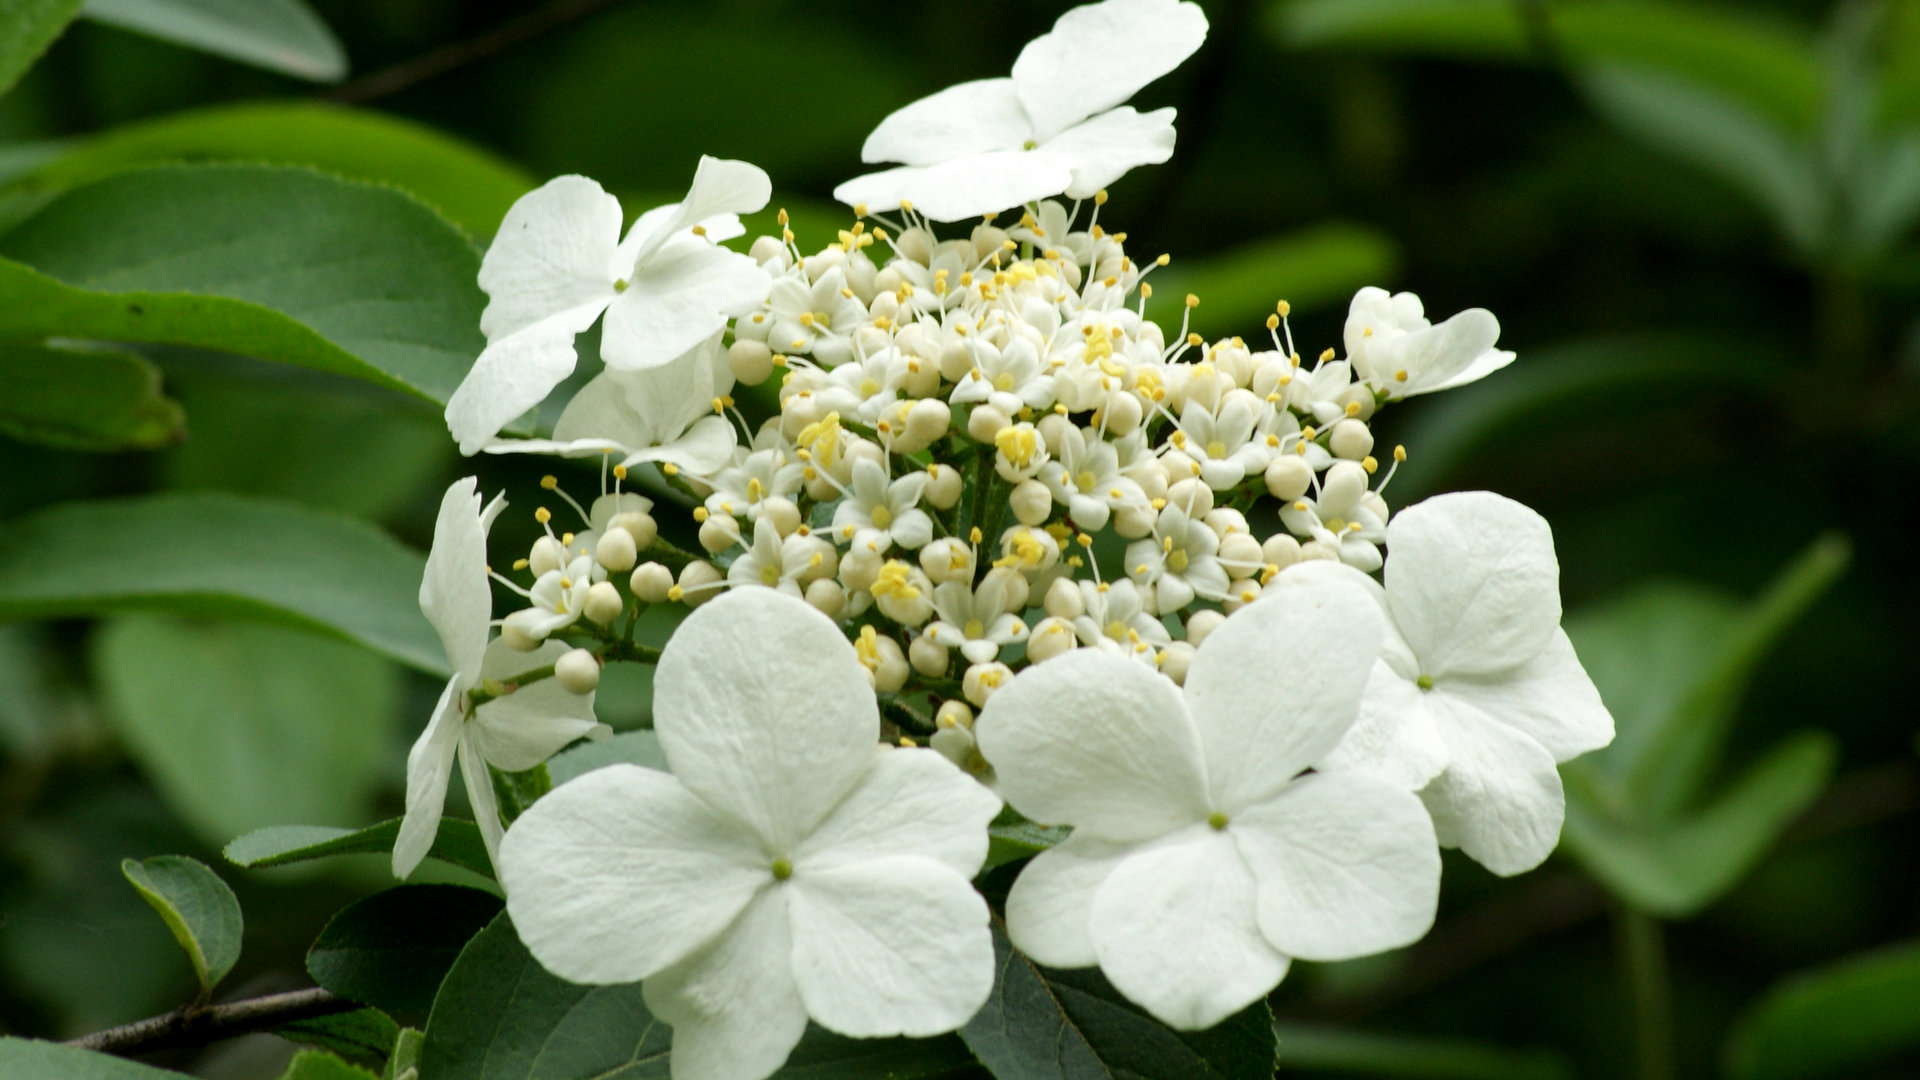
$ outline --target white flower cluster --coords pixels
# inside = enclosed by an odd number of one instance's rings
[[[1343,349],[1302,361],[1281,302],[1257,341],[1167,335],[1147,316],[1160,257],[1137,262],[1100,219],[1111,179],[1171,152],[1172,110],[1140,115],[1120,103],[1198,48],[1207,27],[1196,6],[1174,0],[1108,0],[1069,12],[1000,79],[965,84],[900,110],[868,140],[867,159],[906,164],[842,185],[858,219],[821,250],[804,250],[787,224],[740,254],[720,246],[770,194],[753,165],[704,158],[686,201],[644,213],[622,240],[618,204],[589,179],[563,176],[516,203],[482,266],[488,346],[446,411],[461,449],[600,458],[603,490],[567,532],[539,508],[544,534],[501,582],[525,599],[490,644],[485,534],[501,502],[482,508],[471,479],[448,492],[421,596],[457,672],[410,761],[408,815],[394,861],[403,876],[425,853],[457,757],[522,937],[543,965],[580,983],[643,981],[649,1008],[673,1025],[675,1076],[760,1078],[778,1069],[809,1019],[848,1036],[929,1035],[959,1028],[988,997],[994,969],[986,906],[972,887],[1000,804],[1072,835],[1025,866],[1006,904],[1012,942],[1044,965],[1100,966],[1117,988],[1170,1026],[1206,1028],[1271,991],[1293,958],[1339,960],[1410,944],[1431,926],[1444,844],[1506,875],[1535,867],[1555,846],[1564,805],[1555,763],[1609,742],[1613,725],[1559,627],[1557,567],[1547,524],[1526,507],[1486,492],[1444,496],[1395,512],[1383,494],[1403,451],[1378,452],[1369,422],[1388,402],[1477,380],[1513,360],[1483,309],[1430,324],[1415,296],[1364,288],[1349,310]],[[672,773],[612,766],[545,794],[502,835],[490,771],[523,772],[597,727],[590,709],[602,662],[657,661],[652,715]],[[575,366],[574,338],[602,317],[601,372],[571,397],[549,439],[501,439],[499,430],[550,394]],[[632,642],[642,610],[696,607],[659,654]],[[670,544],[653,514],[688,506],[697,543]],[[938,222],[984,216],[957,236]]]

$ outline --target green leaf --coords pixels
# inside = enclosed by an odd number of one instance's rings
[[[10,1080],[181,1080],[184,1074],[162,1070],[125,1059],[54,1043],[0,1035],[0,1075]]]
[[[355,902],[333,916],[307,953],[307,970],[317,984],[341,997],[377,1007],[403,1024],[424,1024],[439,986],[466,943],[500,913],[502,900],[488,892],[451,885],[404,885]]]
[[[289,1040],[316,1046],[348,1057],[375,1060],[385,1059],[396,1044],[401,1031],[393,1020],[377,1009],[368,1008],[295,1021],[274,1028],[273,1033]]]
[[[959,1038],[950,1035],[927,1039],[888,1038],[878,1039],[857,1039],[839,1036],[811,1024],[783,1066],[770,1080],[932,1080],[957,1076],[974,1077],[980,1074],[973,1056]]]
[[[63,193],[0,239],[0,337],[68,337],[190,345],[308,367],[374,382],[437,405],[446,401],[484,345],[477,321],[485,300],[476,283],[479,255],[455,226],[402,192],[294,168],[213,164],[133,169]]]
[[[400,696],[399,672],[390,663],[351,645],[290,628],[257,624],[192,621],[157,615],[128,615],[103,624],[94,642],[94,668],[111,717],[129,748],[172,807],[210,843],[264,826],[302,820],[347,821],[363,818],[383,777],[382,759]]]
[[[232,890],[210,868],[186,856],[162,855],[142,860],[126,859],[121,862],[121,872],[163,920],[190,958],[205,998],[230,970],[240,955],[243,926],[241,910]]]
[[[179,405],[162,394],[160,371],[139,355],[117,349],[56,347],[22,342],[0,342],[0,381],[8,390],[0,400],[0,431],[20,439],[73,450],[102,451],[157,448],[180,440],[185,417]]]
[[[1275,1040],[1271,1013],[1263,999],[1206,1032],[1179,1032],[1168,1029],[1119,995],[1095,968],[1061,971],[1041,968],[1013,949],[997,916],[993,924],[997,968],[995,985],[986,1005],[959,1033],[968,1047],[999,1080],[1126,1080],[1146,1076],[1159,1080],[1270,1080],[1274,1073]]]
[[[414,1080],[418,1075],[418,1061],[424,1042],[424,1033],[415,1028],[405,1028],[400,1030],[392,1046],[381,1080]]]
[[[559,786],[587,772],[610,765],[622,763],[634,764],[662,771],[668,771],[665,756],[656,734],[651,729],[620,733],[604,740],[584,742],[555,756],[546,764],[552,785]]]
[[[1150,276],[1156,299],[1148,302],[1148,312],[1170,335],[1178,331],[1185,310],[1184,297],[1191,292],[1202,301],[1191,313],[1191,329],[1207,337],[1235,333],[1264,334],[1264,321],[1281,299],[1300,310],[1346,303],[1359,287],[1390,279],[1399,261],[1398,249],[1387,236],[1364,226],[1333,223],[1256,241],[1235,249],[1186,262],[1178,259]]]
[[[264,869],[337,856],[371,854],[390,855],[403,819],[396,818],[359,830],[301,825],[278,826],[257,830],[235,839],[225,847],[224,855],[230,862],[247,869]],[[444,816],[428,856],[491,878],[494,871],[477,826],[473,822]]]
[[[1727,1045],[1727,1071],[1732,1080],[1811,1080],[1855,1074],[1856,1070],[1920,1045],[1920,942],[1907,942],[1797,975],[1772,989],[1738,1022]]]
[[[989,827],[989,852],[981,873],[1002,865],[1030,857],[1058,843],[1070,834],[1070,829],[1059,826],[1044,826],[1028,821],[1010,807],[1005,807]]]
[[[60,192],[137,167],[174,162],[254,162],[286,166],[306,166],[352,180],[389,184],[403,189],[476,236],[491,235],[512,203],[537,184],[527,173],[481,149],[430,128],[385,114],[314,103],[275,102],[211,107],[114,128],[84,142],[0,186],[0,230],[25,218]]]
[[[85,0],[0,0],[0,95],[10,89],[78,14]]]
[[[0,619],[54,618],[141,609],[271,619],[353,641],[430,674],[447,674],[443,648],[416,605],[425,559],[364,522],[279,503],[214,494],[183,494],[62,504],[15,519],[0,529]],[[60,573],[47,572],[50,551],[58,551]]]
[[[347,58],[341,44],[324,23],[302,0],[88,0],[83,14],[87,18],[188,47],[299,78],[323,82],[337,82],[347,74]]]
[[[279,1080],[379,1080],[373,1073],[324,1052],[308,1050],[296,1054]]]
[[[1560,1055],[1541,1051],[1520,1051],[1464,1041],[1427,1039],[1281,1023],[1275,1024],[1281,1068],[1382,1078],[1417,1078],[1421,1080],[1570,1080],[1573,1073]]]
[[[1782,742],[1728,786],[1728,790],[1698,812],[1674,822],[1650,826],[1602,812],[1602,800],[1577,793],[1578,780],[1570,777],[1563,840],[1567,850],[1617,895],[1637,909],[1670,918],[1688,917],[1732,889],[1758,862],[1776,838],[1825,790],[1838,757],[1836,741],[1824,732],[1803,732]]]

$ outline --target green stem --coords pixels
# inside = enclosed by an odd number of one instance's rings
[[[889,696],[879,698],[879,706],[882,713],[903,728],[921,734],[927,734],[936,729],[933,720],[896,697]]]
[[[1670,1080],[1674,1077],[1673,1010],[1662,923],[1653,916],[1621,906],[1614,911],[1615,940],[1634,1020],[1638,1080]]]
[[[601,655],[602,661],[627,661],[645,663],[657,663],[661,655],[661,649],[630,641],[621,641],[609,645]]]
[[[552,677],[554,673],[554,664],[548,664],[516,675],[509,681],[486,680],[468,690],[469,708],[473,709],[511,693],[525,685]]]

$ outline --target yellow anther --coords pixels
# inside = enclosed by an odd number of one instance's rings
[[[1372,474],[1376,473],[1379,466],[1377,459],[1370,455],[1363,458],[1360,463],[1362,467],[1368,474]]]
[[[1324,362],[1331,361],[1335,356],[1335,350],[1330,347],[1322,352],[1319,357],[1319,362]]]
[[[682,600],[684,595],[684,591],[680,585],[676,584],[669,588],[667,595],[667,599],[672,602],[678,602]]]
[[[625,480],[629,471],[627,466],[623,464],[613,466],[611,471],[616,480]]]
[[[789,358],[785,355],[781,354],[775,354],[772,358],[771,362],[773,366],[783,368],[787,366]]]
[[[561,542],[563,546],[567,545],[571,545],[576,535],[570,532],[564,532],[561,538]]]
[[[677,476],[680,471],[678,466],[670,462],[666,462],[661,465],[661,470],[663,474],[669,477]]]
[[[1201,335],[1196,332],[1188,333],[1187,340],[1188,346],[1199,346],[1203,344],[1203,339]]]
[[[692,514],[692,518],[697,523],[703,523],[710,517],[710,513],[705,506],[694,507]]]
[[[707,236],[707,229],[702,225],[696,224],[689,229],[695,236]]]
[[[983,541],[983,534],[981,530],[978,526],[973,526],[969,532],[969,542],[976,545]]]
[[[899,202],[899,208],[904,212],[911,212],[913,209],[912,201],[908,199],[901,199]]]
[[[1280,324],[1280,317],[1277,315],[1269,315],[1266,320],[1266,325],[1269,330],[1274,330],[1278,328]]]
[[[1403,445],[1395,445],[1393,452],[1393,457],[1396,463],[1400,463],[1407,460],[1407,454]]]
[[[1185,296],[1185,305],[1189,308],[1196,308],[1199,304],[1199,299],[1196,294],[1190,293]]]
[[[780,208],[777,212],[777,223],[783,227],[789,225],[789,218],[788,211],[784,208]]]
[[[857,217],[864,217],[868,215],[868,208],[866,203],[856,203],[853,208],[854,212]]]
[[[537,507],[533,515],[536,522],[544,525],[550,522],[552,516],[549,510],[544,507]]]
[[[1396,370],[1394,377],[1396,381],[1405,382],[1408,377],[1408,372],[1404,369]]]
[[[551,491],[557,489],[557,477],[552,475],[546,475],[541,477],[539,483],[541,488]]]
[[[1096,191],[1093,197],[1096,206],[1104,206],[1108,200],[1109,196],[1107,190],[1103,188]]]
[[[529,560],[525,558],[521,558],[514,561],[512,568],[517,571],[526,569],[529,565]]]

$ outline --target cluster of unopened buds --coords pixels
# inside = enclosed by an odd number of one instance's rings
[[[1485,493],[1443,496],[1395,513],[1385,495],[1404,450],[1377,446],[1370,421],[1389,402],[1478,380],[1513,360],[1483,309],[1429,323],[1416,296],[1367,287],[1352,299],[1341,347],[1302,358],[1281,301],[1258,337],[1207,340],[1187,329],[1199,297],[1156,297],[1152,277],[1167,255],[1137,261],[1103,220],[1110,181],[1171,151],[1172,109],[1142,115],[1119,102],[1198,48],[1207,27],[1195,6],[1168,0],[1112,0],[1071,11],[1001,79],[964,84],[898,111],[868,140],[867,159],[906,163],[842,185],[855,220],[812,252],[788,228],[729,250],[772,187],[751,164],[704,158],[685,201],[643,213],[623,238],[620,205],[589,179],[562,176],[516,203],[483,263],[488,346],[446,410],[462,450],[597,459],[600,494],[584,505],[547,476],[534,547],[502,574],[487,567],[484,538],[497,512],[466,479],[448,492],[421,596],[457,672],[410,762],[409,816],[394,858],[402,875],[426,852],[454,762],[461,765],[521,935],[544,965],[577,982],[645,981],[649,1007],[673,1025],[676,1076],[763,1076],[779,1066],[808,1018],[847,1035],[936,1034],[965,1022],[993,982],[984,905],[969,885],[1000,804],[1073,835],[1031,860],[1007,901],[1012,943],[1046,965],[1100,965],[1118,989],[1171,1025],[1205,1028],[1271,989],[1292,957],[1339,960],[1410,943],[1430,925],[1443,844],[1506,874],[1536,866],[1555,845],[1562,811],[1555,763],[1610,740],[1611,723],[1559,627],[1557,568],[1546,523],[1518,503]],[[605,734],[590,709],[605,662],[657,662],[652,716],[673,774],[610,767],[551,791],[505,830],[489,772],[529,771],[574,740]],[[574,371],[574,337],[600,319],[603,370],[576,390],[546,439],[499,434]],[[768,1000],[727,1000],[752,948],[777,956]],[[932,945],[889,933],[905,909],[951,923]],[[1086,77],[1085,56],[1128,56],[1139,69],[1125,86]],[[494,621],[488,575],[525,604]],[[662,651],[635,636],[685,616]],[[609,871],[607,835],[639,852]],[[1171,338],[1149,314],[1170,303],[1181,317]]]

